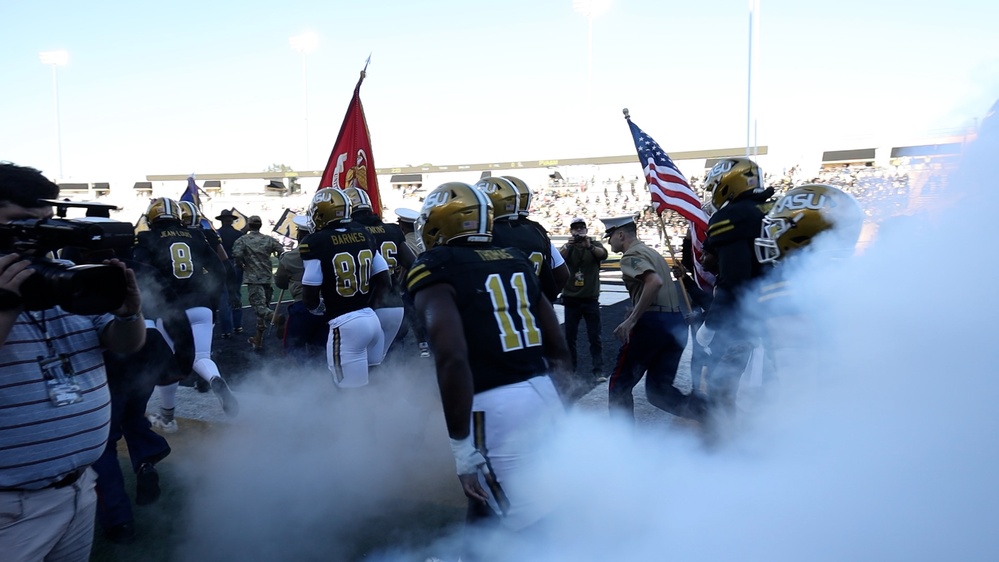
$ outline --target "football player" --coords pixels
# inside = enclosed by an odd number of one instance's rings
[[[712,305],[705,315],[703,324],[696,333],[697,342],[709,350],[713,357],[713,364],[708,373],[708,399],[718,422],[734,414],[736,392],[739,381],[748,364],[754,348],[758,346],[759,336],[743,323],[740,311],[742,297],[750,282],[760,277],[765,271],[764,265],[755,260],[755,241],[768,208],[767,201],[774,193],[764,185],[762,171],[756,163],[748,158],[725,158],[712,168],[705,181],[705,190],[709,195],[713,212],[709,220],[708,235],[705,245],[717,261],[717,275]]]
[[[390,286],[389,267],[379,250],[376,239],[368,230],[351,225],[350,200],[343,191],[326,187],[314,195],[307,213],[311,233],[298,247],[305,269],[302,280],[303,302],[311,313],[325,318],[330,328],[327,344],[327,363],[336,385],[342,388],[364,387],[369,383],[369,366],[381,364],[394,333],[387,337],[372,306],[383,298]]]
[[[217,254],[211,249],[201,230],[186,228],[181,221],[181,209],[177,201],[160,196],[152,200],[144,214],[150,229],[137,234],[132,258],[136,265],[136,272],[144,282],[140,285],[149,294],[145,302],[161,333],[178,358],[184,373],[192,369],[207,382],[220,401],[224,412],[231,417],[238,413],[238,403],[211,357],[211,348],[213,327],[212,309],[223,286],[225,272]],[[177,426],[173,417],[177,383],[159,387],[162,404],[160,415],[150,414],[150,420],[154,426],[168,432],[176,431]]]
[[[369,196],[365,191],[357,187],[349,187],[344,190],[351,203],[351,220],[373,236],[378,246],[379,251],[389,266],[391,286],[383,301],[375,310],[385,334],[386,348],[390,347],[401,327],[405,312],[405,308],[399,286],[404,278],[406,272],[412,266],[415,256],[406,243],[405,236],[398,224],[384,223],[380,217],[373,213]]]
[[[490,198],[494,209],[493,244],[499,247],[511,246],[522,250],[529,258],[534,265],[536,274],[540,280],[543,292],[550,301],[554,302],[569,276],[568,268],[562,256],[551,242],[547,232],[540,224],[528,218],[532,195],[529,187],[522,180],[512,177],[488,177],[479,181],[474,186]]]
[[[802,264],[811,269],[835,264],[853,255],[864,221],[864,214],[858,203],[850,194],[830,185],[808,184],[787,191],[764,217],[759,237],[755,241],[758,262],[778,265],[764,278],[758,294],[757,309],[763,318],[767,337],[767,350],[776,369],[777,380],[783,392],[792,386],[798,391],[813,388],[821,365],[818,342],[814,335],[819,333],[798,303],[814,301],[802,295],[804,288],[795,285],[793,279]],[[810,261],[803,261],[807,255],[813,255]]]
[[[534,265],[522,250],[492,246],[493,207],[485,193],[466,184],[457,182],[443,184],[426,196],[416,227],[425,248],[408,274],[407,288],[414,297],[416,307],[426,320],[446,422],[460,482],[469,502],[469,521],[480,522],[501,516],[505,528],[520,531],[540,520],[550,509],[541,499],[516,487],[516,471],[537,454],[538,441],[527,436],[548,427],[565,412],[552,377],[558,378],[560,385],[568,381],[572,363],[553,308],[541,291]]]

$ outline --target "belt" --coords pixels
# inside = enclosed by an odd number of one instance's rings
[[[57,480],[39,489],[13,488],[0,488],[0,492],[26,492],[39,491],[49,489],[61,489],[71,486],[76,483],[79,479],[86,471],[87,467],[76,469],[64,475]]]
[[[87,469],[86,467],[76,469],[68,473],[58,480],[46,486],[46,488],[61,489],[72,485],[77,482],[80,477],[84,474]]]
[[[668,306],[650,305],[646,310],[646,312],[681,312],[680,308],[677,306],[672,307]]]

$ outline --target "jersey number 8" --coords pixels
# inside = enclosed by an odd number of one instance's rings
[[[186,279],[191,277],[194,273],[194,265],[192,261],[190,247],[185,243],[178,242],[170,245],[170,252],[173,274],[177,279]]]

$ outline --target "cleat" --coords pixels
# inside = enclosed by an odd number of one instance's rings
[[[159,413],[151,413],[146,416],[153,428],[165,433],[171,434],[177,432],[179,428],[175,418],[168,421]]]
[[[216,376],[210,382],[210,386],[212,390],[216,395],[220,401],[223,410],[226,415],[230,417],[236,416],[239,410],[239,406],[237,401],[226,382],[221,376]]]

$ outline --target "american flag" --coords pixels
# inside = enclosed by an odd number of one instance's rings
[[[710,291],[714,284],[714,275],[704,270],[700,262],[703,251],[703,243],[706,238],[708,218],[702,207],[701,201],[690,187],[689,183],[668,155],[655,141],[628,118],[628,122],[651,195],[653,208],[660,217],[666,209],[675,211],[688,220],[692,234],[691,238],[695,269],[694,276],[699,288]]]

